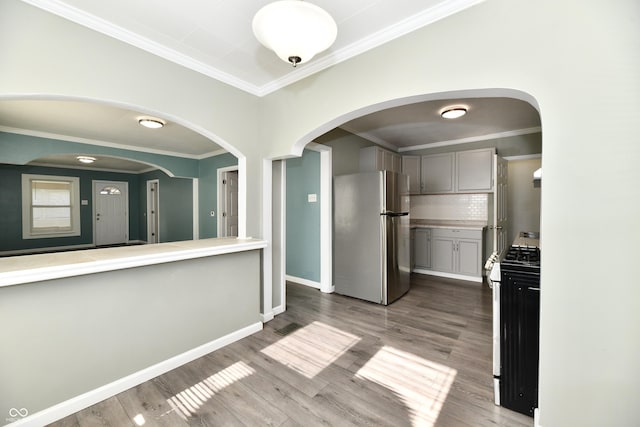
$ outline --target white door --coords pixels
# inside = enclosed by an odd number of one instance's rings
[[[159,180],[151,180],[147,182],[147,243],[159,243]]]
[[[230,171],[223,174],[223,182],[225,198],[223,216],[225,236],[238,236],[238,171]]]
[[[508,236],[507,229],[508,224],[507,203],[508,175],[508,162],[504,159],[496,155],[494,159],[494,180],[495,186],[493,215],[494,214],[493,244],[494,250],[500,254],[509,246],[507,240]]]
[[[93,181],[94,185],[94,214],[95,244],[98,246],[125,243],[128,241],[128,182],[100,181]]]

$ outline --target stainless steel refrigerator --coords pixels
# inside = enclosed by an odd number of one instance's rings
[[[334,283],[336,293],[386,305],[398,299],[410,289],[410,245],[408,176],[388,171],[378,171],[338,176],[334,177]]]

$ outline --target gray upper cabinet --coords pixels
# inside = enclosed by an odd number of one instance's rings
[[[401,173],[401,156],[398,154],[381,148],[377,146],[371,146],[360,149],[360,157],[359,168],[361,172],[365,172],[385,170]]]
[[[450,193],[455,192],[455,153],[446,153],[440,154],[422,156],[421,175],[421,185],[423,193]]]
[[[419,156],[402,156],[402,173],[409,177],[409,190],[411,194],[417,194],[421,193],[421,183],[420,176],[421,172],[420,170],[421,160]]]
[[[495,150],[491,149],[483,149],[458,152],[456,154],[457,186],[457,192],[470,192],[491,191],[493,188],[493,162]]]
[[[493,191],[493,165],[495,148],[489,148],[452,153],[429,155],[421,156],[421,192],[426,194],[443,193],[488,192]]]

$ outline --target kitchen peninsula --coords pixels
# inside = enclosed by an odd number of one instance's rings
[[[0,259],[0,324],[0,338],[4,344],[0,362],[4,369],[0,401],[11,399],[37,417],[39,423],[46,424],[62,417],[67,413],[91,405],[257,331],[262,328],[260,313],[261,269],[261,250],[267,246],[265,241],[253,239],[220,238],[137,246],[83,250],[51,254],[10,257]]]

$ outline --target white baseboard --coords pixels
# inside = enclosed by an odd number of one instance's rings
[[[539,412],[539,408],[534,408],[534,417],[533,415],[534,421],[534,427],[541,427],[540,423],[539,422],[539,417],[540,413]]]
[[[273,308],[273,312],[274,316],[278,315],[286,311],[286,308],[284,304],[281,305]]]
[[[469,281],[473,282],[482,283],[483,279],[482,276],[476,277],[478,276],[470,276],[452,273],[443,272],[424,269],[418,268],[414,268],[411,272],[422,274],[430,275],[447,278]]]
[[[332,285],[327,289],[326,290],[322,288],[321,287],[321,292],[326,293],[334,293],[335,291],[335,287],[336,286]]]
[[[266,323],[270,321],[274,318],[274,313],[272,310],[271,312],[263,314],[261,312],[261,319],[262,323]]]
[[[24,426],[41,426],[54,422],[140,384],[232,343],[261,330],[264,326],[260,321],[205,344],[117,380],[43,410],[11,423],[11,427]]]
[[[318,289],[321,289],[321,284],[318,282],[306,279],[293,276],[289,275],[285,275],[285,280],[293,282],[307,286]]]

